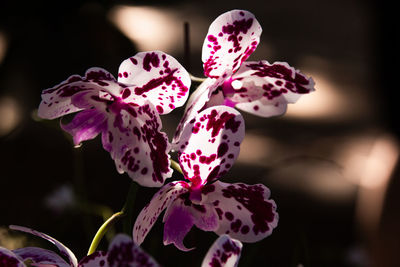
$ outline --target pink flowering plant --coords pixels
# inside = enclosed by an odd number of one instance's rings
[[[205,78],[201,79],[190,75],[176,59],[161,51],[141,52],[123,61],[120,66],[117,79],[102,68],[90,68],[84,76],[74,75],[58,85],[43,91],[38,116],[45,119],[53,119],[75,113],[70,123],[61,123],[61,128],[70,134],[76,146],[101,134],[102,145],[110,154],[119,173],[126,172],[133,182],[146,187],[160,187],[136,218],[125,218],[133,208],[131,200],[137,196],[130,191],[125,206],[106,220],[96,233],[85,257],[78,261],[72,251],[55,239],[43,233],[20,226],[9,226],[13,230],[25,232],[42,238],[57,246],[59,253],[37,247],[27,247],[14,250],[0,248],[0,266],[71,266],[76,267],[105,266],[159,266],[156,260],[139,247],[164,211],[164,245],[174,244],[178,250],[189,251],[184,242],[185,237],[195,225],[199,230],[214,232],[218,237],[203,259],[202,266],[238,266],[243,243],[253,243],[268,237],[277,226],[279,218],[276,203],[270,197],[270,190],[263,184],[228,183],[221,180],[233,165],[240,152],[240,145],[245,136],[245,122],[239,110],[263,117],[277,116],[285,113],[287,104],[296,102],[299,97],[314,90],[313,80],[284,62],[246,61],[260,42],[261,27],[252,13],[242,10],[232,10],[221,15],[211,24],[203,45],[202,56]],[[107,251],[98,251],[97,248],[102,238],[114,223],[121,219],[135,219],[131,236],[120,233],[115,236]],[[186,104],[186,108],[170,144],[168,135],[163,132],[160,116]],[[202,81],[189,98],[191,80]],[[174,169],[178,178],[166,183],[166,179],[171,178]],[[172,159],[175,154],[178,161]]]

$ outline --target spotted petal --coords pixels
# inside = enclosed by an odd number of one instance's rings
[[[180,143],[184,145],[178,149],[180,154],[179,159],[182,169],[187,179],[194,183],[194,186],[210,182],[218,178],[229,170],[239,153],[239,146],[244,137],[244,121],[239,112],[232,108],[225,106],[216,106],[208,108],[200,113],[188,123],[183,131]]]
[[[225,78],[234,73],[256,48],[258,44],[262,30],[260,25],[252,13],[242,10],[233,10],[220,15],[210,26],[207,35],[203,44],[202,54],[202,58],[204,70],[204,74],[208,77],[215,78],[221,77]]]
[[[123,99],[132,95],[136,99],[135,103],[140,104],[146,100],[150,101],[156,108],[160,114],[165,114],[170,112],[176,107],[182,106],[186,101],[189,94],[189,90],[191,82],[190,76],[177,60],[171,56],[160,51],[153,51],[151,52],[142,52],[122,62],[119,68],[118,81],[122,83],[132,85],[132,88],[127,88],[122,95]]]
[[[314,81],[299,71],[291,67],[286,62],[276,62],[271,64],[266,61],[260,61],[258,62],[245,62],[236,73],[232,77],[231,87],[227,88],[229,85],[224,84],[224,90],[228,99],[235,103],[237,108],[241,109],[259,116],[268,117],[283,114],[286,110],[287,103],[295,103],[302,95],[314,91]]]
[[[182,132],[186,125],[193,118],[203,109],[213,93],[224,81],[223,79],[214,79],[208,78],[192,93],[186,105],[186,108],[183,116],[178,126],[174,136],[173,143],[173,149],[176,150],[182,145],[184,145],[179,143]]]
[[[188,185],[184,182],[172,182],[162,187],[153,197],[149,203],[144,207],[138,216],[135,222],[133,229],[133,239],[136,244],[140,245],[143,241],[161,213],[165,209],[180,195],[188,191]]]
[[[205,231],[214,231],[218,225],[218,216],[212,205],[206,205],[196,204],[189,200],[190,193],[187,193],[179,196],[166,210],[163,220],[165,222],[164,229],[164,245],[173,244],[179,249],[183,251],[192,250],[187,248],[183,243],[184,238],[194,224],[198,228]]]
[[[38,116],[47,119],[53,119],[68,114],[81,110],[82,108],[73,104],[71,100],[74,95],[83,92],[94,91],[99,95],[101,90],[112,95],[119,95],[121,90],[123,90],[112,75],[105,70],[100,68],[91,68],[86,73],[84,77],[78,75],[74,75],[68,78],[67,80],[52,88],[44,90],[42,93],[42,99],[38,111]]]
[[[71,265],[67,263],[64,259],[54,252],[46,249],[35,247],[26,247],[24,248],[17,249],[12,251],[17,255],[24,261],[30,260],[38,266],[59,267],[71,267]]]
[[[119,173],[127,172],[130,177],[135,181],[144,186],[154,187],[161,186],[165,180],[172,175],[172,169],[170,168],[169,153],[170,147],[166,134],[160,131],[162,125],[158,114],[150,103],[142,106],[137,106],[119,102],[115,102],[110,107],[110,111],[108,115],[108,132],[104,132],[105,137],[102,138],[104,147],[110,149],[111,156],[114,160]]]
[[[93,253],[87,256],[86,256],[79,262],[78,267],[109,267],[107,260],[107,252],[103,251],[97,251]]]
[[[270,192],[268,188],[261,184],[252,185],[248,185],[241,183],[230,184],[217,181],[207,187],[207,191],[204,191],[203,198],[209,203],[213,203],[219,216],[219,226],[215,232],[220,235],[227,234],[233,238],[237,239],[243,242],[256,242],[270,235],[273,229],[277,226],[278,220],[278,215],[276,211],[276,205],[274,201],[270,199]]]
[[[20,226],[11,225],[9,229],[25,232],[42,238],[45,239],[55,245],[59,250],[63,256],[67,257],[71,266],[77,266],[77,260],[75,256],[69,248],[68,248],[60,242],[52,237],[38,231],[28,228]]]
[[[241,252],[242,247],[242,243],[239,241],[231,238],[227,235],[221,235],[213,244],[208,251],[202,263],[201,267],[217,266],[224,267],[236,267],[238,264]]]
[[[25,267],[26,265],[24,264],[22,259],[13,252],[12,251],[2,247],[0,247],[0,266],[4,266],[21,267]]]
[[[156,267],[160,265],[149,255],[145,252],[133,242],[131,238],[126,235],[122,234],[117,234],[111,243],[108,251],[107,262],[109,267],[122,267],[120,266],[129,267]]]

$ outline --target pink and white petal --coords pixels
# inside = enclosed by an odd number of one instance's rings
[[[278,222],[278,214],[276,211],[276,205],[274,201],[270,199],[270,190],[265,186],[261,184],[252,185],[248,185],[241,183],[230,184],[217,181],[208,187],[207,191],[203,193],[207,202],[213,204],[219,216],[219,224],[218,228],[215,232],[220,235],[227,234],[233,238],[237,239],[243,242],[256,242],[270,235]]]
[[[84,110],[76,114],[72,121],[67,124],[61,124],[61,128],[73,136],[73,140],[75,145],[79,145],[83,141],[89,140],[94,138],[101,132],[105,131],[107,128],[107,118],[105,114],[94,109],[87,109],[89,110]]]
[[[54,238],[43,233],[26,227],[13,225],[10,225],[9,228],[13,230],[29,233],[36,236],[40,237],[48,241],[57,247],[63,256],[67,257],[71,266],[77,266],[78,262],[75,256],[71,250],[60,242]]]
[[[194,117],[204,108],[206,104],[209,100],[212,95],[217,89],[224,81],[224,79],[214,79],[208,78],[203,82],[202,82],[198,88],[192,93],[186,105],[186,108],[184,114],[179,123],[173,139],[173,150],[176,150],[184,144],[179,142],[182,132],[185,127],[193,117]]]
[[[71,265],[67,263],[64,259],[54,252],[46,249],[35,247],[24,247],[26,248],[22,248],[13,250],[13,252],[17,255],[24,261],[31,260],[34,264],[31,265],[36,266],[46,266],[51,267],[49,266],[60,267],[71,267]]]
[[[212,78],[216,78],[221,77],[226,78],[232,75],[240,66],[252,53],[256,48],[259,42],[262,29],[260,25],[253,14],[247,11],[241,10],[232,10],[221,15],[217,18],[214,21],[210,26],[202,48],[202,58],[205,76]]]
[[[75,94],[87,91],[98,91],[102,90],[106,91],[112,95],[116,95],[121,89],[112,75],[105,70],[100,68],[91,68],[86,73],[84,78],[78,75],[70,76],[67,80],[52,88],[47,89],[42,92],[42,99],[38,111],[38,116],[47,119],[53,119],[68,114],[81,110],[81,108],[74,105],[71,101],[72,98]]]
[[[270,117],[282,115],[286,112],[287,108],[287,104],[285,103],[276,102],[275,104],[271,104],[270,101],[264,101],[264,99],[260,99],[252,102],[239,103],[235,105],[235,107],[243,111],[262,117]]]
[[[107,252],[103,251],[97,251],[83,258],[82,258],[78,265],[78,267],[109,267],[107,260]]]
[[[132,88],[124,91],[121,95],[122,99],[128,99],[132,97],[136,99],[135,103],[141,104],[141,101],[148,100],[154,105],[160,114],[166,114],[170,112],[176,107],[182,106],[186,101],[188,97],[191,80],[189,75],[182,65],[173,57],[161,51],[152,51],[148,52],[141,52],[130,58],[123,61],[119,68],[118,81],[128,85],[132,85]]]
[[[3,247],[0,247],[0,266],[22,267],[26,267],[26,266],[23,262],[23,260],[18,257],[14,252]]]
[[[301,96],[301,95],[309,93],[315,90],[314,87],[315,84],[312,78],[308,77],[292,67],[285,62],[276,62],[271,64],[266,61],[260,61],[256,62],[245,62],[233,77],[233,81],[240,85],[232,91],[235,94],[228,96],[233,102],[243,103],[244,102],[250,102],[262,98],[265,102],[274,103],[295,103]]]
[[[110,110],[108,122],[108,131],[103,139],[103,144],[106,150],[111,147],[110,153],[115,162],[118,172],[121,173],[126,172],[135,181],[143,186],[154,187],[158,187],[164,184],[165,180],[171,176],[173,171],[170,167],[170,146],[167,135],[160,131],[162,126],[159,116],[152,105],[148,103],[141,106],[137,106],[120,102],[115,102],[110,106]]]
[[[186,145],[179,148],[179,161],[185,177],[191,181],[195,187],[217,179],[228,171],[238,156],[240,148],[240,144],[244,137],[244,120],[240,113],[234,109],[226,106],[216,106],[208,108],[200,113],[187,124],[182,134],[180,142]]]
[[[117,234],[114,238],[110,245],[108,252],[107,261],[109,267],[118,267],[122,266],[127,267],[156,267],[160,265],[149,255],[145,252],[138,246],[134,243],[130,237],[124,234]]]
[[[149,203],[144,207],[138,216],[135,222],[133,229],[133,239],[136,244],[139,245],[142,243],[150,230],[163,210],[170,206],[173,201],[180,195],[188,191],[188,186],[186,182],[171,182],[162,187],[153,197]]]
[[[189,193],[182,195],[173,202],[166,210],[163,220],[165,222],[164,229],[164,245],[173,244],[179,249],[185,251],[192,250],[187,248],[183,243],[184,238],[194,224],[198,228],[205,231],[214,231],[218,225],[218,217],[216,212],[212,205],[196,204],[189,200]]]
[[[228,235],[221,235],[213,244],[208,251],[202,263],[201,267],[219,266],[222,267],[234,267],[238,266],[238,263],[240,258],[242,247],[242,243],[238,240],[230,238]]]

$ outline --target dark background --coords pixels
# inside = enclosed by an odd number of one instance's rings
[[[85,1],[22,2],[2,0],[0,5],[0,41],[5,40],[0,48],[0,120],[4,122],[11,116],[16,118],[13,126],[0,128],[0,231],[0,245],[15,248],[5,241],[21,237],[5,230],[9,224],[23,225],[46,233],[56,238],[72,249],[79,259],[84,256],[95,232],[102,222],[101,212],[117,211],[122,207],[131,182],[127,175],[119,175],[115,170],[114,164],[98,138],[85,142],[81,148],[74,148],[69,137],[60,130],[59,121],[39,121],[34,114],[39,104],[41,91],[57,84],[73,74],[82,74],[92,66],[103,67],[116,76],[120,62],[139,51],[141,46],[127,38],[110,19],[110,11],[118,5],[137,7],[145,6],[169,15],[180,26],[175,28],[178,38],[175,46],[166,51],[183,63],[193,75],[202,76],[201,45],[209,25],[218,15],[235,8],[245,9],[253,12],[263,28],[261,43],[251,60],[285,61],[315,78],[317,92],[328,84],[339,97],[338,106],[333,112],[316,116],[292,116],[293,112],[283,117],[264,119],[245,114],[247,135],[237,163],[222,180],[229,182],[263,183],[270,188],[280,215],[279,224],[271,236],[255,244],[245,244],[239,266],[391,266],[400,266],[398,254],[400,250],[399,209],[399,171],[397,163],[388,167],[387,183],[378,194],[375,188],[367,188],[345,179],[358,175],[346,171],[353,170],[362,171],[340,155],[354,152],[359,143],[366,144],[361,150],[365,158],[371,157],[374,145],[383,140],[398,153],[399,126],[397,113],[397,67],[398,29],[394,22],[395,18],[394,5],[386,1],[319,1],[315,0],[293,1],[288,0],[278,1]],[[162,246],[162,224],[159,220],[142,245],[164,266],[200,266],[201,260],[216,237],[215,233],[205,233],[194,229],[185,240],[188,247],[197,246],[196,250],[184,253],[171,246]],[[45,199],[60,186],[65,186],[74,192],[74,205],[60,210],[45,205]],[[360,214],[360,201],[366,195],[373,205],[382,195],[381,210],[372,224]],[[133,219],[157,189],[139,188],[133,214]],[[165,131],[171,136],[182,113],[182,107],[163,118]],[[184,57],[183,42],[183,24],[186,20],[190,26],[190,57]],[[40,240],[27,236],[25,242],[52,248]],[[327,100],[320,96],[311,105]],[[123,231],[119,222],[114,230]],[[107,242],[103,241],[101,248],[107,248]],[[12,115],[4,111],[11,109]],[[206,24],[196,24],[200,20]]]

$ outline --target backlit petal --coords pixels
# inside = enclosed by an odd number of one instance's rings
[[[22,259],[21,259],[13,252],[12,251],[2,247],[0,247],[0,266],[22,267],[26,267],[26,265],[24,264]]]
[[[133,239],[135,243],[139,245],[141,244],[163,210],[170,206],[173,201],[180,195],[188,191],[188,185],[184,182],[172,182],[162,187],[153,197],[149,203],[144,207],[138,216],[135,222],[133,229]]]
[[[242,243],[239,241],[231,238],[227,235],[221,235],[213,244],[208,251],[202,263],[201,267],[219,266],[222,267],[234,267],[238,265],[242,247]]]
[[[76,258],[72,251],[60,242],[52,237],[45,234],[41,232],[25,227],[13,225],[10,225],[10,229],[25,232],[42,238],[45,239],[55,245],[59,250],[63,256],[67,257],[71,266],[77,266],[78,263]]]
[[[64,259],[54,252],[46,249],[35,247],[26,247],[24,248],[17,249],[12,251],[17,255],[24,261],[29,260],[29,259],[33,261],[33,263],[41,265],[59,267],[71,267],[71,265],[67,263]]]
[[[188,123],[183,131],[180,142],[183,144],[179,149],[179,160],[185,176],[195,185],[204,184],[212,181],[218,178],[229,170],[239,153],[240,148],[240,144],[244,137],[244,121],[239,112],[232,108],[225,106],[217,106],[208,108],[200,113]]]
[[[203,109],[213,93],[224,81],[223,79],[214,79],[208,78],[192,93],[186,105],[186,108],[183,116],[177,128],[173,141],[173,149],[176,150],[183,144],[179,143],[180,137],[185,126],[194,117]]]
[[[202,48],[202,58],[204,70],[204,74],[209,77],[214,78],[221,77],[226,78],[233,74],[250,55],[256,48],[258,44],[262,30],[260,25],[253,15],[250,12],[242,10],[232,10],[221,15],[217,18],[214,21],[210,26]]]
[[[160,131],[162,125],[158,114],[154,109],[151,104],[146,104],[142,106],[137,106],[120,102],[116,102],[111,105],[108,119],[108,132],[104,132],[103,143],[106,150],[110,149],[111,156],[114,160],[119,173],[127,172],[130,177],[135,181],[144,186],[154,187],[161,186],[167,178],[171,176],[173,171],[170,167],[169,154],[170,147],[166,134]]]
[[[94,91],[99,92],[102,90],[112,95],[118,95],[122,88],[116,82],[113,76],[105,70],[100,68],[91,68],[86,73],[84,78],[78,75],[74,75],[68,78],[67,80],[52,88],[44,90],[42,93],[42,101],[40,104],[38,111],[38,116],[47,119],[53,119],[68,114],[81,110],[82,108],[78,107],[72,103],[71,99],[76,94],[87,91]]]
[[[140,104],[146,99],[152,103],[160,114],[165,114],[170,112],[176,107],[182,106],[188,98],[191,81],[189,74],[176,59],[171,56],[160,51],[153,51],[149,52],[142,52],[122,62],[119,68],[118,81],[131,86],[125,90],[121,96],[123,100],[131,96],[138,100],[135,103]]]
[[[229,85],[224,84],[226,96],[233,102],[237,103],[237,107],[251,113],[265,117],[280,115],[282,111],[286,110],[285,106],[289,103],[294,103],[299,99],[301,95],[314,91],[314,81],[297,70],[291,67],[286,62],[277,62],[270,64],[266,61],[261,61],[257,62],[245,62],[235,74],[232,78],[231,89],[227,88]],[[264,108],[260,105],[265,105],[270,107]],[[257,101],[257,103],[252,103]]]
[[[252,185],[248,185],[241,183],[230,184],[217,181],[207,187],[207,191],[204,191],[204,197],[208,203],[212,202],[219,216],[219,224],[218,228],[215,232],[220,235],[227,234],[233,238],[237,239],[243,242],[256,242],[270,235],[273,229],[277,226],[278,220],[278,215],[276,211],[276,205],[274,201],[270,199],[270,192],[268,188],[261,184]]]

